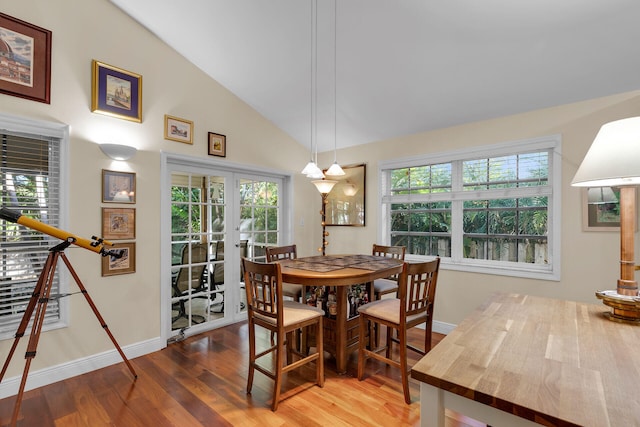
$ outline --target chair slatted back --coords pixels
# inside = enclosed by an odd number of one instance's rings
[[[381,256],[388,257],[396,259],[405,260],[406,246],[387,246],[383,245],[373,244],[372,253],[373,256]],[[397,274],[389,277],[391,279],[397,280],[398,276]]]
[[[297,259],[297,248],[295,244],[290,245],[275,247],[266,247],[266,258],[267,262],[272,262],[285,259]]]
[[[432,311],[434,303],[438,274],[439,270],[440,258],[436,258],[435,260],[421,263],[406,263],[400,276],[398,297],[401,299],[401,307],[405,307],[404,316],[408,317],[424,313],[429,315]]]
[[[276,263],[259,263],[243,258],[242,261],[247,298],[247,307],[249,312],[249,316],[263,317],[269,319],[273,319],[282,325],[282,310],[283,304],[281,266]]]

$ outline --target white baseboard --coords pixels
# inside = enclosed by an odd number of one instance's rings
[[[442,334],[447,335],[454,330],[457,325],[443,322],[435,321],[434,319],[432,327],[432,331],[438,333]]]
[[[112,365],[123,362],[122,358],[115,347],[111,350],[96,354],[86,358],[77,360],[46,368],[41,370],[28,373],[27,381],[25,387],[25,391],[40,387]],[[166,342],[159,337],[134,344],[121,348],[128,360],[147,354],[158,351],[166,346]],[[15,377],[5,378],[0,385],[0,399],[18,394],[21,379],[21,375]]]

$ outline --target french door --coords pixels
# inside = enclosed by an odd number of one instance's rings
[[[245,292],[241,269],[241,257],[265,261],[265,246],[277,246],[286,239],[287,230],[283,228],[284,190],[287,177],[247,170],[227,170],[219,168],[168,162],[166,183],[168,187],[165,191],[169,193],[167,208],[170,212],[170,245],[170,265],[167,277],[169,314],[168,339],[180,333],[191,334],[246,319]]]

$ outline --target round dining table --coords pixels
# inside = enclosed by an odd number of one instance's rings
[[[386,278],[402,272],[403,261],[393,258],[368,255],[324,255],[277,261],[281,266],[283,282],[304,285],[303,302],[309,302],[307,296],[316,292],[324,296],[312,302],[325,308],[325,316],[323,322],[324,349],[334,355],[337,373],[345,373],[349,354],[358,348],[358,319],[356,298],[359,303],[365,303],[373,299],[373,280],[380,278]],[[335,295],[335,310],[327,310],[327,296]]]

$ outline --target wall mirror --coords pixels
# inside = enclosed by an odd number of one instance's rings
[[[356,165],[342,166],[345,172],[344,176],[329,178],[338,181],[329,194],[327,198],[326,215],[326,226],[365,226],[365,197],[366,167],[364,163]]]

